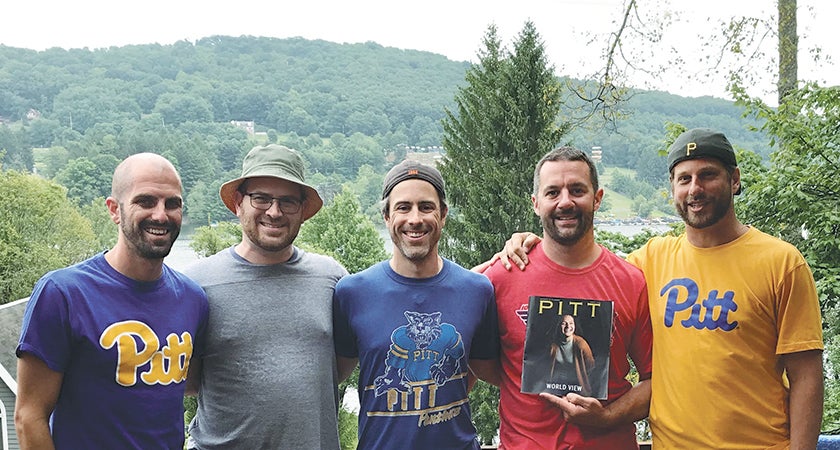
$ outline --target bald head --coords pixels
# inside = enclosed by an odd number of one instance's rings
[[[124,160],[116,167],[112,180],[112,187],[111,196],[118,200],[122,199],[124,195],[130,188],[134,182],[135,178],[140,171],[147,173],[156,173],[170,175],[174,174],[178,181],[179,187],[182,188],[180,178],[173,164],[165,158],[157,154],[151,153],[139,153],[130,156]]]

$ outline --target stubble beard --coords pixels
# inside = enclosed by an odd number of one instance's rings
[[[143,221],[136,225],[129,222],[125,216],[121,216],[120,226],[127,242],[130,246],[134,248],[138,256],[147,259],[164,259],[170,252],[172,247],[180,232],[180,226],[169,224],[164,224],[148,221]],[[168,238],[168,241],[163,244],[156,244],[148,240],[144,228],[150,225],[156,227],[165,228],[169,228],[169,233],[159,238]]]
[[[712,199],[711,210],[706,213],[695,213],[690,211],[687,205],[689,202],[697,199],[688,199],[681,203],[675,203],[675,207],[679,215],[686,224],[696,229],[703,229],[714,225],[720,221],[727,213],[731,205],[731,191],[728,197],[730,200],[728,202],[717,199]],[[706,196],[702,196],[699,200],[706,200]]]
[[[555,218],[553,213],[541,218],[542,225],[545,232],[553,241],[563,246],[570,246],[575,244],[581,240],[593,225],[594,218],[594,214],[588,215],[579,212],[577,215],[578,222],[576,226],[570,230],[566,229],[562,230],[558,228],[554,222]]]

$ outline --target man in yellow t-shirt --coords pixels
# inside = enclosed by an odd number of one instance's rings
[[[709,129],[692,129],[681,134],[669,148],[668,157],[671,187],[676,209],[685,223],[685,233],[677,237],[656,237],[628,256],[628,261],[642,269],[647,280],[653,336],[652,396],[650,418],[654,448],[673,449],[715,448],[720,449],[815,449],[823,411],[822,329],[819,304],[813,276],[801,253],[790,244],[739,222],[734,212],[734,196],[741,192],[741,177],[733,148],[723,134]],[[527,262],[526,252],[537,240],[517,233],[500,254],[506,267],[508,257],[522,269]]]
[[[813,276],[802,255],[792,245],[741,223],[734,213],[734,196],[741,192],[741,176],[732,147],[724,135],[709,129],[692,129],[681,134],[670,147],[668,157],[671,187],[676,209],[685,223],[685,233],[677,237],[657,237],[629,255],[628,260],[642,269],[648,282],[654,341],[654,370],[652,381],[651,427],[656,448],[815,448],[820,428],[823,400],[822,339],[820,309]]]

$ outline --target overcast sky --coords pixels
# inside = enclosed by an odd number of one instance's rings
[[[0,8],[0,45],[40,50],[52,47],[73,48],[98,48],[150,43],[169,44],[181,40],[193,41],[212,35],[242,36],[299,37],[345,43],[373,41],[385,46],[434,52],[459,61],[473,61],[489,24],[495,23],[504,42],[509,45],[527,20],[532,20],[543,39],[550,61],[561,75],[586,76],[598,68],[605,37],[590,45],[586,33],[601,35],[614,31],[623,11],[624,0],[423,0],[408,2],[389,0],[259,0],[226,2],[199,0],[147,0],[140,2],[121,0],[46,0],[34,1],[6,0]],[[840,13],[840,2],[833,0],[799,0],[800,54],[804,56],[808,48],[819,46],[835,63],[816,67],[805,57],[800,56],[800,78],[840,85],[840,35],[836,28]],[[734,15],[766,15],[774,10],[776,0],[639,0],[643,8],[658,5],[660,11],[675,11],[681,13],[672,28],[680,54],[693,55],[699,34],[708,32],[707,18],[725,19]],[[706,95],[725,96],[723,82],[687,83],[676,69],[647,86],[684,95]],[[705,68],[687,65],[683,70],[701,71]]]

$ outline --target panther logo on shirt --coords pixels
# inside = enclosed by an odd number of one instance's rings
[[[374,381],[376,396],[380,395],[393,388],[401,392],[407,392],[410,388],[411,383],[432,380],[439,386],[444,384],[456,374],[460,372],[462,364],[461,360],[465,353],[464,344],[458,331],[450,324],[441,322],[441,312],[425,313],[406,311],[404,315],[408,323],[395,329],[390,337],[392,341],[386,359],[386,374],[378,377]]]

